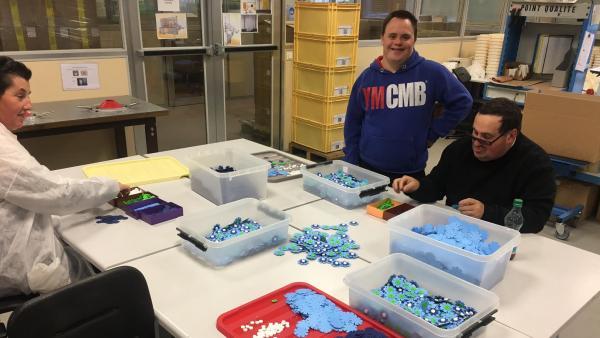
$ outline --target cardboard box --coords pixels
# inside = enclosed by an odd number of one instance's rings
[[[578,160],[594,163],[600,160],[600,97],[580,94],[561,92],[548,92],[538,93],[527,93],[523,115],[523,124],[522,129],[523,133],[537,143],[550,154],[561,156]]]
[[[581,219],[585,219],[594,214],[598,205],[598,192],[599,187],[594,185],[566,179],[558,179],[559,183],[557,187],[557,194],[555,200],[555,204],[566,207],[574,207],[579,204],[583,205],[583,209]]]

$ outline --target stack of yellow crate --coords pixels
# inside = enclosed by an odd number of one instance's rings
[[[360,5],[352,3],[315,3],[296,1],[295,6],[294,65],[293,84],[293,142],[326,153],[341,150],[344,146],[344,137],[343,133],[346,109],[355,77],[358,40]]]

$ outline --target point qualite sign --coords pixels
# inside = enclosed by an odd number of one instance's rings
[[[511,12],[521,16],[541,17],[560,18],[567,18],[584,19],[588,17],[591,7],[590,3],[571,4],[561,3],[533,3],[511,2]]]

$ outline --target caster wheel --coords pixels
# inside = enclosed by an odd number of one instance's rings
[[[563,240],[567,240],[570,234],[570,232],[567,226],[563,223],[556,223],[556,227],[555,236],[557,239]]]

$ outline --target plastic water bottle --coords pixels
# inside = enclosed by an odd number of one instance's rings
[[[506,215],[504,219],[504,225],[517,231],[519,231],[523,225],[524,221],[523,215],[521,210],[523,203],[522,199],[513,199],[513,207]],[[516,254],[517,247],[514,247],[509,260],[513,260]]]

